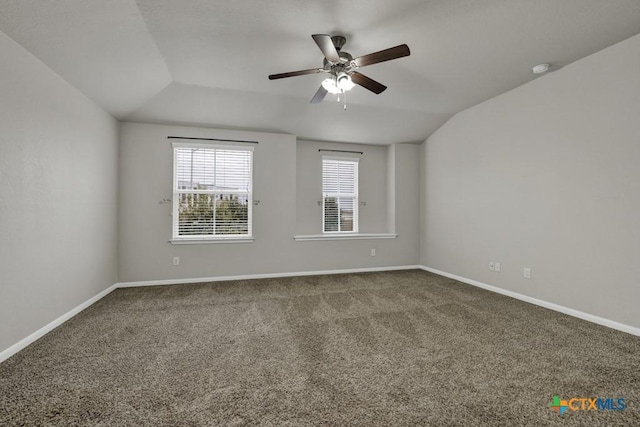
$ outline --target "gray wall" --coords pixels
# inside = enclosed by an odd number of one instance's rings
[[[0,173],[0,351],[14,344],[113,284],[117,281],[117,122],[7,36],[0,33]]]
[[[394,189],[389,194],[393,195],[395,211],[390,217],[395,218],[395,231],[405,244],[400,248],[407,251],[411,258],[412,262],[407,264],[419,263],[420,257],[420,182],[419,178],[421,170],[420,146],[412,144],[394,144],[393,170],[395,171],[393,181]],[[389,226],[393,228],[393,223]]]
[[[132,123],[123,123],[121,127],[120,164],[120,212],[119,281],[124,282],[255,274],[281,273],[406,265],[415,265],[419,258],[418,214],[419,174],[418,145],[402,145],[396,159],[403,164],[396,183],[399,188],[397,222],[402,225],[397,231],[400,235],[397,239],[385,240],[314,241],[296,242],[292,237],[297,234],[319,234],[320,226],[312,231],[313,224],[307,221],[307,215],[317,216],[317,196],[297,200],[301,185],[316,187],[311,171],[318,166],[317,147],[328,145],[348,149],[353,147],[347,144],[321,144],[313,142],[297,142],[294,135]],[[170,205],[158,203],[164,198],[172,198],[172,150],[167,139],[169,135],[259,141],[254,153],[254,197],[261,202],[254,209],[254,243],[190,245],[173,245],[169,244],[171,226]],[[386,209],[382,204],[387,195],[369,195],[369,184],[365,182],[363,192],[372,202],[373,219],[364,220],[369,231],[386,232]],[[386,189],[386,147],[365,147],[366,157],[384,169],[374,180]],[[173,256],[180,256],[180,266],[172,266]],[[377,257],[370,257],[370,248],[377,248]]]
[[[427,140],[423,152],[424,167],[422,205],[422,263],[427,266],[633,326],[640,327],[640,167],[640,36],[636,36],[457,115]],[[488,261],[501,261],[502,273],[488,271]],[[523,279],[522,267],[532,267],[532,280]]]

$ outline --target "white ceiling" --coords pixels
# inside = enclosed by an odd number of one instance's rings
[[[381,144],[422,141],[455,113],[534,79],[530,67],[546,61],[559,68],[640,32],[640,0],[325,0],[321,1],[275,0],[214,1],[210,0],[0,0],[0,29],[119,120],[186,124],[292,133],[303,139]],[[322,55],[310,36],[315,33],[340,34],[348,38],[343,49],[355,57],[405,43],[411,48],[411,56],[359,69],[363,73],[389,87],[378,96],[358,86],[349,93],[347,112],[329,96],[321,104],[308,104],[324,76],[311,75],[268,81],[268,74],[322,67]]]

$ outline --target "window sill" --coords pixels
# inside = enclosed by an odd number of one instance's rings
[[[355,240],[378,239],[394,239],[398,237],[398,234],[388,233],[355,233],[351,234],[330,234],[308,235],[300,235],[294,236],[294,241],[315,241],[348,240]]]
[[[173,245],[192,245],[215,244],[222,244],[245,243],[252,243],[255,239],[252,237],[236,237],[234,238],[210,239],[191,239],[171,240],[168,241]]]

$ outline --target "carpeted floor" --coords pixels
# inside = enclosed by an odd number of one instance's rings
[[[196,426],[201,425],[394,425],[505,425],[640,425],[640,338],[619,332],[418,270],[289,278],[119,289],[0,365],[0,425]],[[625,398],[626,410],[568,411],[561,415],[548,408],[555,394],[562,398]]]

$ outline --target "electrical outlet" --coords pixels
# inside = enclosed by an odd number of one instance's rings
[[[371,255],[372,257],[376,256],[376,250],[377,249],[373,248],[371,250]]]
[[[500,272],[501,270],[501,266],[500,262],[495,262],[494,267],[496,272]]]
[[[526,279],[531,279],[531,268],[529,268],[525,267],[523,270],[523,277]]]
[[[494,262],[489,262],[489,270],[491,271],[495,271],[495,266]]]
[[[178,257],[173,257],[173,264],[174,266],[178,266],[180,263],[180,258]]]

